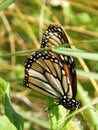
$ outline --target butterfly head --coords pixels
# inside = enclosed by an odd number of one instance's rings
[[[69,98],[65,95],[60,97],[60,101],[59,104],[63,105],[66,109],[71,110],[75,110],[76,108],[80,108],[80,104],[77,100],[72,98]]]

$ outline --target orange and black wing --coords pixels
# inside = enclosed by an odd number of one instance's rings
[[[62,63],[55,57],[51,55],[46,51],[42,51],[44,52],[37,52],[32,54],[31,59],[30,57],[26,63],[25,61],[25,75],[24,84],[28,87],[34,90],[43,94],[52,98],[58,99],[63,95],[68,95],[70,99],[71,98],[73,97],[72,92],[70,80],[66,73]]]
[[[50,25],[46,31],[44,33],[42,37],[42,39],[41,48],[52,47],[58,46],[61,45],[66,44],[66,47],[69,48],[70,48],[69,43],[67,36],[61,27],[57,25]],[[58,60],[63,66],[65,72],[67,76],[68,78],[69,76],[69,81],[71,85],[72,92],[73,98],[76,96],[77,89],[76,76],[75,64],[74,59],[72,56],[60,55],[51,51],[49,52],[48,53],[56,57]]]

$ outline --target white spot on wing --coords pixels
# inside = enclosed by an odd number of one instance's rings
[[[49,32],[49,35],[52,36],[54,34],[51,32]]]
[[[58,60],[57,59],[53,60],[56,62],[54,63],[58,63]]]
[[[70,57],[72,62],[74,62],[74,61],[73,57]]]
[[[62,69],[62,74],[65,75],[65,71],[63,70]]]
[[[67,56],[66,55],[65,57],[64,57],[67,62],[68,60]]]
[[[28,69],[30,66],[30,64],[28,64]]]
[[[72,64],[72,61],[69,57],[69,63]]]
[[[61,58],[64,62],[64,56],[60,55]]]
[[[68,84],[70,84],[70,81],[68,77],[67,78]]]

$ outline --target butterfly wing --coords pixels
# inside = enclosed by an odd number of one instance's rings
[[[69,43],[67,36],[66,37],[65,33],[61,27],[57,25],[51,25],[50,23],[50,25],[46,31],[44,33],[42,37],[42,39],[41,48],[48,47],[58,46],[66,43],[67,46],[67,43]]]
[[[62,28],[60,26],[56,25],[50,25],[46,31],[44,33],[42,37],[42,39],[41,48],[58,46],[64,44],[68,45],[65,47],[70,48],[69,44],[66,43],[69,43],[67,36],[64,32]],[[49,53],[57,58],[59,62],[63,65],[64,70],[69,78],[69,81],[71,85],[72,92],[73,98],[75,98],[77,90],[76,76],[76,72],[75,67],[74,58],[71,56],[60,55],[51,51]]]
[[[71,86],[69,79],[70,80],[65,71],[61,62],[55,57],[51,55],[46,51],[42,51],[44,52],[37,52],[32,54],[31,59],[30,57],[26,63],[25,61],[25,75],[24,84],[28,87],[32,88],[34,90],[43,94],[52,98],[57,98],[59,101],[59,97],[61,97],[63,95],[69,95],[69,98],[73,98]]]

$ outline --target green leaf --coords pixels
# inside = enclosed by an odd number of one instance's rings
[[[60,130],[61,125],[64,121],[66,118],[65,118],[67,114],[67,110],[61,105],[55,105],[54,102],[49,99],[48,102],[48,109],[50,110],[48,110],[50,118],[51,128],[51,130]]]
[[[48,109],[50,110],[48,110],[50,118],[51,128],[51,130],[77,130],[75,129],[80,130],[78,125],[73,122],[72,119],[74,115],[70,116],[67,114],[70,112],[61,105],[55,105],[54,102],[49,99],[48,102]]]
[[[10,86],[7,82],[0,78],[0,86],[2,89],[1,90],[2,96],[2,100],[4,107],[5,110],[5,114],[13,124],[14,125],[15,125],[18,130],[23,130],[24,123],[22,118],[19,114],[15,112],[11,105],[11,102],[9,94],[10,88]]]
[[[0,94],[4,95],[2,94],[4,94],[6,90],[9,85],[7,82],[5,82],[1,77],[0,79]]]
[[[16,126],[18,130],[23,130],[23,127],[24,125],[22,117],[17,113],[15,112],[11,105],[11,103],[10,98],[6,95],[8,94],[3,95],[5,96],[5,101],[4,105],[5,109],[5,113],[6,115],[12,123]]]
[[[47,100],[48,106],[48,111],[50,118],[51,130],[56,130],[58,126],[59,114],[59,110],[58,106],[54,106],[53,104],[55,103],[51,100],[49,99]]]
[[[1,116],[0,119],[0,130],[18,130],[16,128],[10,121],[7,117],[8,116]]]

